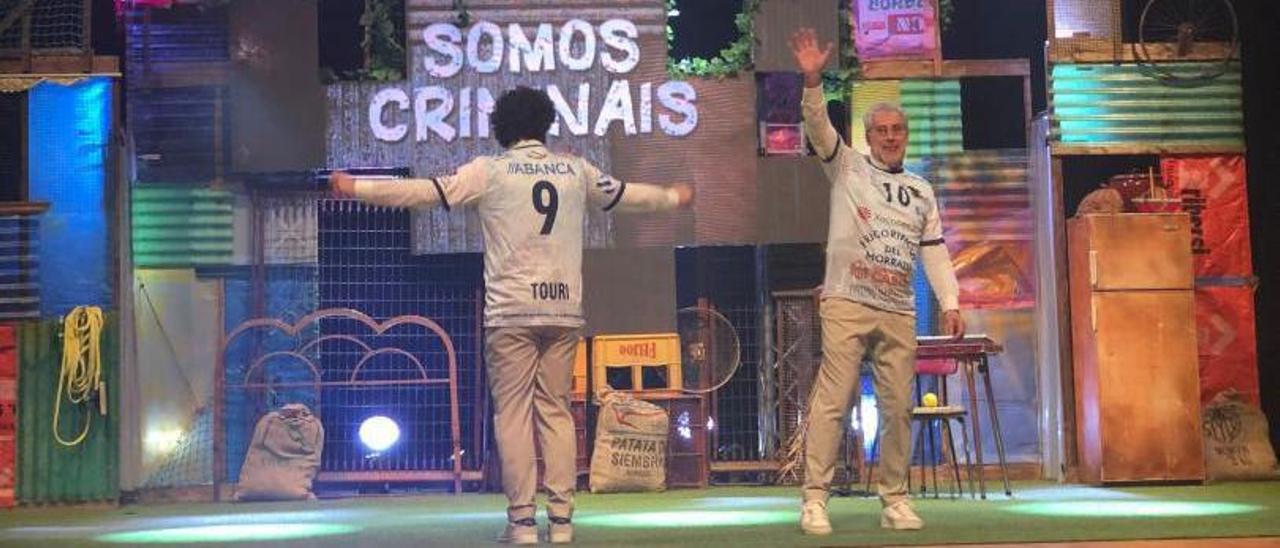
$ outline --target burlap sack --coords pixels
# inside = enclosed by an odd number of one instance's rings
[[[666,411],[657,406],[622,393],[606,390],[600,396],[600,409],[590,471],[590,490],[594,493],[653,491],[665,491],[666,464],[669,418]]]
[[[1120,192],[1111,188],[1101,188],[1091,192],[1085,196],[1078,206],[1076,215],[1106,213],[1120,213],[1125,211],[1125,200]]]
[[[1277,477],[1276,469],[1277,459],[1269,440],[1267,419],[1260,409],[1244,402],[1235,390],[1227,390],[1217,394],[1211,403],[1202,410],[1202,420],[1207,478],[1213,480],[1269,479]]]
[[[235,494],[236,500],[288,500],[313,499],[312,482],[318,470],[324,441],[324,432],[320,420],[303,404],[287,404],[280,409],[266,414],[257,423],[252,441],[245,456]]]

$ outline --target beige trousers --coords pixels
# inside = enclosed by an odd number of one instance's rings
[[[545,469],[543,486],[548,493],[547,516],[572,517],[576,477],[576,441],[569,401],[572,379],[572,368],[580,332],[579,328],[547,326],[487,328],[485,353],[490,388],[494,405],[496,438],[500,458],[503,488],[508,500],[508,518],[512,521],[534,517],[536,510],[537,473],[535,436],[544,459]]]
[[[879,456],[877,492],[885,506],[907,498],[907,475],[909,471],[911,440],[910,432],[911,388],[913,380],[916,350],[915,318],[909,315],[884,311],[841,298],[823,298],[820,307],[823,359],[811,392],[807,428],[803,500],[826,500],[834,472],[834,465],[849,417],[851,405],[860,397],[859,373],[864,357],[869,359],[874,378],[879,418]]]

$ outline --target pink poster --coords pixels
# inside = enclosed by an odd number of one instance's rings
[[[935,30],[937,22],[934,0],[851,0],[855,18],[854,31],[855,45],[860,61],[887,59],[911,59],[932,58],[937,47]]]

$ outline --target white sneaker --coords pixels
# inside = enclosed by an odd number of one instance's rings
[[[532,517],[508,522],[504,530],[497,539],[498,542],[516,545],[527,545],[538,544],[539,540],[536,522]]]
[[[825,502],[820,500],[811,500],[804,503],[802,510],[800,525],[805,534],[816,535],[826,535],[832,533],[832,528],[829,519]]]
[[[572,543],[573,539],[573,526],[569,518],[550,517],[548,528],[548,539],[551,544],[563,544]]]
[[[923,528],[923,521],[913,510],[910,504],[907,500],[901,500],[883,508],[881,519],[881,528],[897,530],[918,530]]]

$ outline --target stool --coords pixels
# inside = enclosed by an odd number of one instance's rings
[[[938,498],[939,494],[937,474],[938,451],[942,450],[950,457],[954,489],[962,496],[963,492],[954,445],[954,440],[951,425],[952,421],[958,422],[962,436],[966,467],[966,475],[968,479],[971,498],[976,497],[976,492],[973,487],[974,470],[970,455],[970,442],[965,422],[967,415],[966,409],[957,405],[941,405],[933,407],[918,406],[913,409],[911,415],[913,422],[920,422],[916,445],[920,451],[922,465],[921,472],[921,494],[926,494],[927,482],[923,462],[926,456],[926,446],[930,447],[928,456],[933,465],[931,467],[933,479],[934,498]],[[933,443],[935,425],[940,426],[943,447],[938,447]],[[910,487],[910,478],[908,474],[908,484]]]
[[[921,401],[922,379],[932,378],[937,385],[938,405],[933,407],[915,406],[911,412],[911,423],[919,423],[913,455],[919,450],[921,465],[921,495],[927,492],[927,478],[924,466],[927,445],[930,449],[928,455],[932,462],[934,497],[938,497],[937,463],[939,459],[938,451],[943,451],[950,458],[953,475],[952,494],[963,495],[963,487],[960,479],[951,424],[954,421],[960,424],[970,495],[975,498],[976,492],[973,488],[974,469],[970,454],[970,442],[965,422],[968,414],[964,406],[947,404],[946,377],[958,371],[958,362],[954,360],[916,360],[916,400]],[[870,464],[866,480],[866,489],[870,492],[875,464]],[[934,427],[939,427],[942,438],[942,448],[934,445]],[[878,455],[879,430],[872,445],[872,455]],[[908,492],[912,488],[909,469],[907,476]]]

